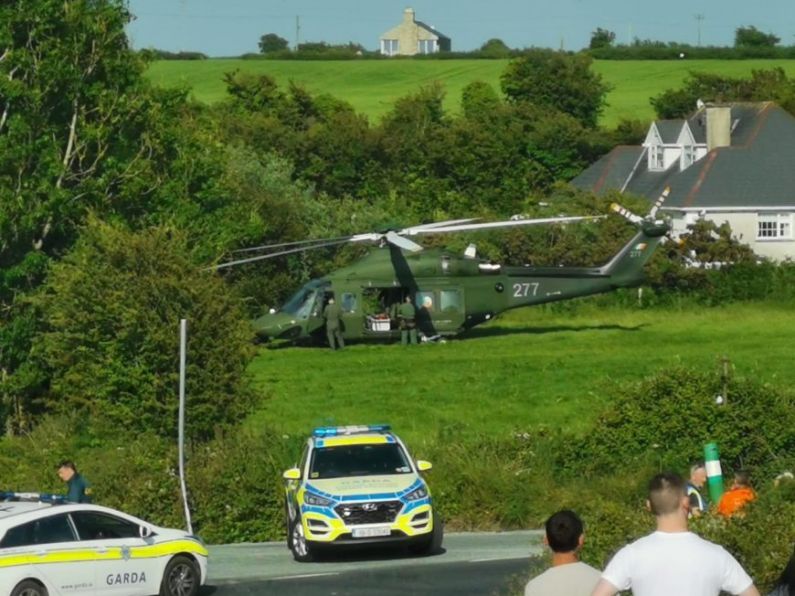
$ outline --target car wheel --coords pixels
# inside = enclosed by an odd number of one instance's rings
[[[288,541],[293,557],[297,562],[310,562],[314,560],[314,555],[313,550],[306,539],[302,522],[299,516],[290,523]]]
[[[17,585],[11,592],[11,596],[48,596],[48,592],[46,588],[38,582],[31,580],[24,580]]]
[[[440,516],[433,512],[433,528],[431,533],[421,541],[413,544],[408,547],[413,554],[420,555],[430,555],[437,554],[442,551],[443,533],[443,521]]]
[[[200,571],[196,563],[191,559],[183,555],[179,555],[172,558],[167,566],[161,583],[160,596],[196,596],[199,590],[201,581]]]

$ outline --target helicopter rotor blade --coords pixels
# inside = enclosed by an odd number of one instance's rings
[[[441,227],[470,223],[478,220],[480,218],[467,218],[465,219],[459,219],[418,225],[405,228],[397,233],[403,236],[410,236],[425,230],[435,229]]]
[[[670,187],[666,186],[663,191],[654,204],[651,209],[649,213],[649,218],[654,219],[658,211],[663,204],[667,198],[670,192]]]
[[[418,252],[423,250],[422,246],[392,231],[388,231],[384,237],[386,241],[402,249],[412,252]]]
[[[453,232],[503,228],[512,227],[558,223],[566,223],[571,222],[602,219],[605,216],[573,216],[571,217],[561,217],[519,220],[509,220],[496,222],[478,223],[472,223],[446,226],[429,229],[417,230],[416,233],[421,234],[449,233]]]
[[[617,203],[613,203],[610,205],[610,209],[615,212],[622,216],[632,223],[634,224],[638,224],[642,222],[643,218],[622,206]]]
[[[334,246],[346,243],[350,241],[350,237],[346,237],[342,240],[330,241],[306,247],[299,247],[273,253],[270,253],[223,263],[207,268],[210,270],[216,270],[267,259],[303,252],[314,249]]]
[[[339,237],[331,238],[297,241],[265,245],[234,250],[235,251],[230,251],[235,254],[238,253],[255,252],[255,251],[298,246],[309,245],[318,243],[338,241],[347,240],[353,237],[351,236],[343,236]]]

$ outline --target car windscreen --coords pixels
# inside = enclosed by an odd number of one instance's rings
[[[412,472],[409,460],[401,447],[393,442],[386,444],[365,444],[315,448],[312,454],[309,474],[309,478],[316,479],[379,475],[406,474]]]

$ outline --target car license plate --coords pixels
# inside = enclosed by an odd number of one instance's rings
[[[359,528],[354,528],[352,531],[353,538],[363,538],[376,537],[389,536],[391,532],[390,527],[387,526],[383,527]]]

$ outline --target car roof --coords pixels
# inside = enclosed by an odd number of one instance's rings
[[[9,527],[34,520],[51,513],[68,513],[76,511],[97,511],[119,516],[145,524],[154,528],[158,527],[124,512],[110,508],[86,503],[55,503],[36,501],[0,501],[0,535]]]
[[[2,501],[0,504],[0,520],[13,516],[38,510],[51,508],[54,504],[40,501]]]

